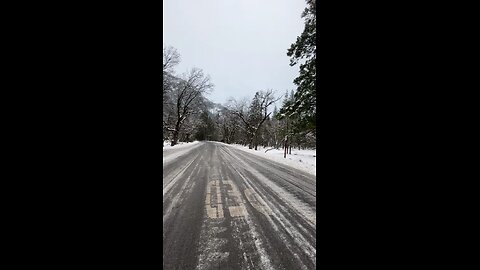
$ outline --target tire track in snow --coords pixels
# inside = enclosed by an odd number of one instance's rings
[[[239,151],[234,152],[238,155],[243,156],[244,160],[261,167],[266,170],[268,170],[268,173],[277,176],[275,177],[270,177],[276,180],[283,181],[287,184],[292,186],[297,189],[302,193],[306,193],[316,198],[316,184],[314,176],[306,175],[304,172],[297,174],[297,170],[293,171],[286,165],[282,165],[270,160],[239,150]],[[237,149],[226,145],[225,147],[229,147],[229,149]],[[297,181],[288,180],[293,178]]]
[[[167,202],[172,198],[176,198],[172,204],[165,206],[167,210],[166,216],[164,211],[163,234],[163,269],[196,269],[198,255],[196,251],[200,241],[200,230],[203,219],[202,213],[204,198],[204,186],[208,177],[208,167],[203,159],[199,155],[190,166],[186,172],[181,175],[176,184],[167,194],[168,197]]]
[[[194,161],[198,160],[201,155],[202,154],[199,150],[195,157],[194,155],[188,157],[183,160],[186,164],[183,166],[179,165],[182,164],[179,162],[176,168],[173,169],[168,171],[169,172],[164,172],[163,179],[163,194],[164,198],[165,196],[175,185],[178,179],[180,179],[185,172],[191,165]]]
[[[242,165],[240,169],[245,170],[251,174],[255,178],[257,178],[259,183],[261,183],[270,190],[276,193],[279,199],[284,202],[291,206],[289,207],[294,210],[302,216],[306,220],[310,222],[312,227],[316,227],[316,217],[315,208],[310,206],[308,203],[296,197],[289,192],[284,188],[280,186],[272,180],[269,179],[271,176],[266,176],[262,174],[256,169],[234,154],[230,150],[230,148],[220,148],[223,150],[229,155],[233,158],[231,164],[235,166]]]
[[[297,216],[295,217],[290,214],[288,210],[292,209],[292,205],[287,205],[281,202],[282,195],[285,196],[285,192],[281,191],[281,194],[272,195],[272,191],[265,188],[272,188],[272,182],[260,174],[253,168],[244,162],[233,154],[222,148],[225,154],[229,156],[230,161],[229,163],[235,173],[241,176],[246,187],[256,191],[258,196],[263,204],[266,205],[273,214],[266,216],[269,226],[277,233],[276,236],[280,237],[281,241],[300,265],[302,269],[308,269],[316,266],[316,250],[315,246],[316,242],[316,234],[314,229],[305,227],[306,222],[302,222],[303,224],[294,221],[306,217],[308,220],[308,215]],[[248,172],[253,174],[249,177],[245,174]],[[309,225],[314,228],[314,223]],[[271,239],[272,243],[276,239]],[[297,201],[295,204],[299,206]],[[255,179],[258,181],[253,181]]]
[[[201,243],[198,249],[199,258],[196,270],[211,269],[259,269],[270,270],[274,269],[271,264],[260,237],[246,211],[238,211],[243,205],[243,201],[236,185],[225,173],[224,162],[222,164],[221,155],[217,154],[215,146],[209,161],[210,173],[209,183],[207,183],[207,210],[211,203],[221,204],[223,213],[213,216],[205,209],[204,218],[200,239]],[[216,194],[216,196],[210,198],[209,194]],[[219,189],[219,193],[214,191]]]
[[[316,265],[316,231],[311,222],[306,218],[308,210],[315,212],[315,207],[308,203],[307,196],[311,201],[316,202],[316,197],[307,194],[307,190],[311,192],[315,185],[308,184],[295,186],[286,182],[297,183],[295,171],[286,168],[278,169],[274,167],[270,168],[269,163],[263,164],[261,159],[250,158],[247,153],[243,154],[238,150],[218,144],[207,142],[185,155],[179,157],[173,162],[164,166],[164,180],[163,265],[164,269],[230,269],[234,270],[247,269],[313,269]],[[216,214],[207,215],[207,206],[216,208]],[[304,181],[311,181],[299,175]]]

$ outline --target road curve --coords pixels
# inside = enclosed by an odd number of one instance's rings
[[[217,142],[202,142],[163,166],[163,269],[316,269],[316,185],[315,176]]]

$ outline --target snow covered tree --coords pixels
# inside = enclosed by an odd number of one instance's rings
[[[315,86],[316,72],[316,10],[315,1],[307,0],[307,7],[302,14],[302,18],[305,18],[305,27],[303,32],[291,46],[288,50],[287,55],[291,57],[289,65],[293,66],[300,63],[299,71],[299,76],[293,81],[297,86],[297,90],[294,96],[294,100],[290,101],[281,108],[279,117],[294,116],[298,119],[297,123],[297,127],[306,133],[315,134],[316,122],[316,90]]]
[[[163,50],[163,72],[173,73],[173,67],[179,64],[180,60],[180,55],[176,49],[174,47],[170,46],[166,47],[164,45]]]
[[[200,124],[197,128],[195,135],[196,140],[209,140],[214,141],[218,140],[217,128],[216,123],[215,123],[213,114],[208,110],[203,110],[200,115],[199,118]]]
[[[272,112],[268,112],[268,108],[275,102],[279,99],[275,99],[273,90],[269,90],[265,91],[260,91],[256,93],[247,111],[244,103],[239,104],[234,108],[232,110],[234,114],[238,116],[245,125],[246,136],[246,140],[245,142],[249,144],[249,149],[255,148],[257,150],[258,143],[257,138],[261,127],[265,120],[270,116]]]
[[[210,81],[210,77],[204,74],[202,70],[197,68],[193,68],[187,73],[183,75],[180,79],[175,81],[172,88],[171,98],[173,105],[173,120],[167,128],[173,134],[171,144],[173,146],[177,144],[181,130],[186,119],[199,108],[203,99],[203,95],[211,91],[214,85]]]
[[[277,107],[275,105],[272,115],[268,131],[267,131],[270,136],[271,144],[268,146],[274,146],[277,150],[280,145],[281,139],[283,138],[281,134],[281,124],[280,120],[277,119],[278,111]]]
[[[237,123],[236,126],[238,132],[232,137],[232,142],[237,143],[244,145],[248,145],[249,135],[248,133],[249,127],[247,122],[241,120],[241,117],[245,118],[247,114],[248,106],[248,99],[244,98],[237,100],[232,98],[227,102],[226,106],[229,113],[229,122],[233,121]]]
[[[163,69],[162,78],[163,82],[162,87],[163,93],[162,97],[163,101],[163,137],[163,141],[168,135],[168,130],[167,128],[170,123],[173,116],[173,101],[171,100],[171,96],[172,88],[178,79],[174,76],[175,72],[173,68],[180,62],[180,55],[175,48],[171,47],[172,46],[167,47],[163,46]]]
[[[219,136],[219,140],[228,144],[236,142],[235,138],[237,134],[237,129],[238,131],[239,127],[237,116],[231,111],[226,107],[230,106],[228,103],[220,107],[216,120],[218,128]]]
[[[168,97],[170,90],[171,92],[172,80],[174,75],[174,71],[173,69],[180,61],[180,55],[175,48],[174,48],[170,46],[168,47],[164,47],[163,50],[163,75],[162,73],[163,81],[163,99],[164,103],[168,102]]]

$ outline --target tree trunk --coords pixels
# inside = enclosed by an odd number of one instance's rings
[[[178,138],[178,130],[175,130],[173,133],[173,138],[171,142],[171,146],[173,146],[177,144]]]
[[[249,149],[252,149],[253,148],[253,144],[254,136],[253,137],[250,133],[250,137],[251,136],[248,140]]]
[[[180,126],[180,122],[178,121],[175,127],[175,130],[173,132],[173,139],[171,143],[171,146],[173,146],[177,144],[178,140]]]

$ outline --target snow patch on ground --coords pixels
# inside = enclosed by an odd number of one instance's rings
[[[187,142],[178,142],[177,145],[176,145],[172,147],[170,141],[164,141],[163,144],[163,151],[173,149],[177,149],[187,147],[189,147],[195,144],[199,143],[199,141]]]
[[[181,156],[195,148],[199,146],[200,145],[199,141],[193,141],[195,142],[184,143],[186,142],[181,142],[180,143],[172,147],[168,142],[168,146],[164,146],[166,142],[164,142],[163,155],[163,163],[165,166],[165,163],[169,162]]]
[[[287,165],[306,172],[316,176],[316,150],[310,149],[300,150],[292,148],[291,154],[287,154],[285,159],[283,149],[274,149],[270,150],[266,152],[264,151],[272,148],[264,148],[258,145],[258,150],[256,151],[253,149],[248,149],[248,146],[244,146],[235,144],[225,144],[233,147],[249,153],[250,153]]]

